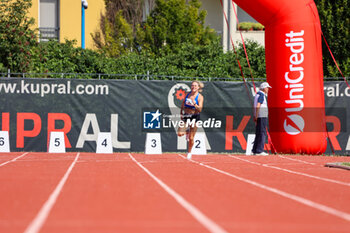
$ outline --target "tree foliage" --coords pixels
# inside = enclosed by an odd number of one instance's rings
[[[209,44],[217,38],[217,35],[214,30],[204,26],[205,23],[206,11],[200,9],[201,4],[199,0],[156,0],[155,8],[152,10],[145,23],[138,32],[136,42],[143,48],[155,54],[158,54],[162,52],[173,53],[177,53],[183,43],[189,43],[195,45],[201,45],[205,46]]]
[[[109,21],[105,19],[104,45],[100,49],[107,55],[111,57],[117,57],[132,51],[133,41],[133,34],[131,26],[125,20],[122,15],[122,11],[120,11],[116,14],[114,24]]]
[[[10,68],[12,72],[44,73],[49,77],[59,77],[48,73],[72,73],[67,77],[76,77],[74,73],[87,74],[123,74],[156,75],[194,77],[216,77],[240,79],[240,71],[236,62],[236,55],[231,52],[224,53],[218,36],[211,30],[204,26],[205,12],[198,9],[200,5],[197,0],[193,0],[186,4],[184,0],[157,0],[158,5],[151,13],[152,17],[135,33],[132,24],[126,20],[124,11],[119,11],[112,17],[115,17],[113,22],[105,18],[104,25],[105,34],[103,47],[97,51],[78,48],[75,41],[66,40],[62,43],[52,41],[37,43],[37,31],[30,29],[35,20],[27,18],[27,11],[30,6],[30,0],[1,0],[1,7],[0,40],[1,38],[0,62],[3,68]],[[264,48],[255,42],[248,42],[246,47],[250,56],[254,77],[265,77]],[[237,50],[246,77],[250,75],[242,46]],[[139,43],[140,50],[134,49],[136,39]],[[157,21],[164,22],[163,26],[153,23]],[[159,45],[157,41],[163,41]]]
[[[188,43],[205,46],[218,38],[214,30],[204,26],[206,14],[206,11],[200,10],[201,3],[197,0],[190,0],[187,4],[186,0],[156,0],[154,7],[144,23],[141,22],[142,18],[142,1],[138,0],[134,1],[128,0],[121,1],[111,0],[106,0],[106,15],[101,17],[101,28],[102,34],[97,32],[93,36],[96,47],[102,50],[111,57],[116,57],[132,51],[146,50],[154,54],[159,55],[164,52],[169,53],[177,53],[182,43]],[[136,3],[134,8],[130,6],[134,6],[130,3]]]
[[[319,0],[315,1],[319,12],[322,30],[326,38],[334,56],[342,71],[345,76],[350,76],[350,40],[349,42],[350,34],[350,0],[339,0],[335,1],[331,0]],[[327,77],[339,77],[340,75],[329,52],[327,47],[324,44],[323,49],[324,75]]]
[[[203,46],[194,45],[190,43],[183,43],[179,49],[178,53],[164,53],[160,57],[143,50],[140,54],[132,53],[122,56],[117,59],[111,59],[104,64],[105,71],[112,71],[113,73],[128,74],[133,74],[144,75],[148,73],[152,75],[179,76],[188,77],[206,77],[229,78],[236,80],[242,80],[241,73],[236,60],[236,55],[232,52],[224,53],[219,40],[215,40],[213,43]],[[253,78],[265,78],[265,59],[264,48],[256,42],[248,41],[246,45],[250,58],[250,63],[253,68]],[[245,58],[243,46],[241,44],[237,49],[238,56],[244,72],[245,77],[250,77],[250,72]]]
[[[101,14],[100,25],[100,31],[91,34],[93,40],[96,47],[104,52],[111,57],[117,57],[133,50],[133,39],[136,33],[138,25],[140,25],[142,21],[143,15],[143,0],[105,0],[105,7],[106,11],[105,15]]]
[[[27,16],[28,10],[31,6],[31,0],[1,0],[0,5],[0,63],[3,68],[8,68],[15,72],[27,72],[32,68],[31,59],[33,53],[33,49],[37,44],[37,34],[36,30],[32,29],[34,24],[34,19]]]
[[[13,72],[62,73],[66,73],[145,74],[194,77],[228,77],[240,79],[241,75],[236,60],[236,54],[230,51],[224,54],[219,38],[214,31],[204,25],[206,12],[200,9],[200,0],[146,0],[156,4],[146,21],[142,22],[144,0],[105,0],[106,8],[106,14],[101,17],[101,34],[95,33],[94,38],[98,51],[78,49],[75,41],[67,41],[60,43],[54,41],[38,43],[37,30],[33,29],[34,19],[28,17],[28,11],[31,6],[31,0],[0,0],[0,70],[5,72],[9,68]],[[317,0],[316,4],[318,8],[323,32],[342,71],[345,76],[350,76],[350,17],[350,0]],[[254,78],[265,78],[265,61],[264,48],[255,42],[249,41],[246,45]],[[339,77],[340,75],[328,51],[327,47],[323,45],[324,75],[330,77]],[[250,77],[250,73],[241,44],[237,52],[245,77]]]
[[[122,17],[130,24],[131,24],[133,31],[136,32],[136,29],[137,25],[141,24],[143,17],[143,5],[144,1],[142,0],[105,0],[106,12],[106,14],[102,16],[101,20],[106,19],[113,25],[115,24],[116,15],[121,13],[122,11]],[[103,25],[103,23],[105,21],[101,21]]]
[[[39,73],[72,73],[72,75],[67,75],[64,77],[75,77],[74,73],[87,74],[112,74],[143,75],[148,74],[158,76],[208,77],[229,78],[237,80],[241,80],[241,74],[236,61],[236,55],[232,52],[224,53],[219,39],[210,44],[203,46],[194,45],[190,43],[183,43],[180,48],[177,54],[173,53],[164,53],[160,57],[146,51],[142,51],[139,53],[128,53],[116,58],[112,57],[108,57],[103,54],[93,50],[77,48],[75,45],[77,41],[70,41],[66,40],[64,44],[56,41],[51,41],[44,43],[40,43],[32,59],[33,68],[32,72]],[[256,42],[248,41],[246,47],[250,57],[250,63],[253,68],[253,78],[265,78],[264,48]],[[249,78],[250,74],[244,53],[243,47],[241,44],[237,49],[237,51],[243,70],[245,76]],[[91,77],[95,78],[98,76],[87,76],[81,75],[78,77]],[[58,77],[53,75],[49,77]]]
[[[52,40],[52,41],[41,43],[37,47],[32,60],[33,68],[30,72],[37,73],[81,73],[85,74],[98,73],[104,73],[104,67],[107,62],[108,58],[104,55],[95,51],[87,49],[83,49],[76,46],[77,42],[75,41],[66,40],[63,44],[56,41]]]

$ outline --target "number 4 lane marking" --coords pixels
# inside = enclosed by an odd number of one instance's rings
[[[107,147],[107,139],[104,139],[102,143],[101,144],[102,146]]]

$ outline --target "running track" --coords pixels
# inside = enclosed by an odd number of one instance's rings
[[[168,233],[177,232],[240,232],[279,233],[290,232],[297,233],[350,232],[350,171],[324,167],[327,162],[350,161],[350,157],[310,156],[250,156],[219,154],[212,154],[204,156],[193,156],[192,160],[188,160],[181,154],[148,155],[133,153],[98,154],[82,153],[47,154],[48,153],[20,153],[0,154],[0,232],[12,233],[21,232],[27,233],[46,232],[98,233],[111,232],[164,232]]]

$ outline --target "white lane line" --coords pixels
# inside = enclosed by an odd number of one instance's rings
[[[350,183],[348,183],[340,181],[327,178],[319,177],[320,176],[311,175],[306,173],[294,171],[287,169],[281,168],[279,167],[266,164],[260,163],[255,162],[241,158],[236,156],[228,155],[229,157],[249,163],[265,167],[272,168],[278,170],[279,170],[293,174],[301,175],[304,176],[315,179],[320,180],[327,182],[338,184],[350,187]]]
[[[58,184],[55,189],[51,194],[47,201],[44,204],[36,216],[24,232],[25,233],[35,233],[39,232],[47,218],[49,214],[64,186],[69,176],[79,157],[80,153],[77,153],[77,154],[74,160]]]
[[[288,157],[280,155],[277,156],[279,157],[290,160],[299,162],[311,165],[318,165],[315,163],[313,163],[301,160]]]
[[[214,167],[198,162],[193,160],[189,160],[190,161],[215,171],[219,173],[223,174],[238,180],[252,185],[271,192],[284,197],[295,201],[305,205],[316,209],[329,214],[343,219],[350,222],[350,214],[345,212],[340,211],[330,207],[312,201],[302,197],[285,192],[275,188],[270,187],[248,179],[237,176],[228,172],[223,171]],[[180,154],[178,155],[187,160],[188,160],[185,156],[184,156]]]
[[[129,153],[130,158],[141,168],[154,180],[171,196],[185,209],[201,224],[210,232],[221,233],[225,233],[227,232],[212,220],[210,219],[205,215],[198,209],[186,200],[179,194],[172,189],[152,173],[139,162]]]
[[[25,153],[13,159],[8,161],[1,164],[0,163],[0,167],[12,162],[15,162],[16,160],[21,158],[28,154],[28,152]]]

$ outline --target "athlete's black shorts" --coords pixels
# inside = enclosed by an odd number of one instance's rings
[[[195,122],[196,122],[200,120],[200,114],[184,114],[183,119],[183,120],[186,124],[187,120],[188,120],[192,121],[194,118]]]

